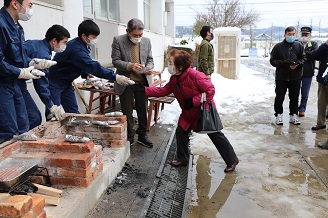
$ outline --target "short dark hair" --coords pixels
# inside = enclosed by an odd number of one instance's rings
[[[10,7],[9,6],[12,1],[13,0],[4,0],[4,7],[6,8]],[[23,0],[16,0],[21,4],[22,4]]]
[[[203,39],[204,38],[207,36],[207,32],[210,32],[210,29],[213,27],[209,26],[203,26],[201,30],[200,31],[200,35]]]
[[[142,30],[144,29],[144,25],[142,21],[140,19],[136,18],[132,18],[132,19],[128,21],[127,25],[127,29],[130,34],[133,30]]]
[[[292,26],[290,26],[285,29],[285,35],[287,32],[291,32],[295,30],[296,32],[296,28]]]
[[[174,61],[173,61],[177,71],[178,71],[181,73],[185,72],[188,68],[192,66],[192,59],[191,55],[187,52],[183,50],[173,49],[170,52],[170,57],[171,55],[174,59]]]
[[[78,36],[81,37],[83,33],[84,34],[87,36],[92,35],[90,34],[98,36],[100,33],[100,31],[99,27],[94,21],[90,20],[84,20],[83,23],[82,21],[78,27]]]
[[[70,34],[68,30],[62,26],[60,25],[55,24],[47,30],[45,37],[48,42],[55,38],[57,42],[59,42],[65,38],[65,37],[70,38]]]

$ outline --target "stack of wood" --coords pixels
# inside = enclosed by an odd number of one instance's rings
[[[62,190],[57,189],[50,187],[44,186],[39,184],[33,183],[38,189],[39,190],[35,193],[28,193],[28,195],[33,196],[37,196],[41,197],[45,199],[45,203],[49,205],[55,205],[55,206],[59,205],[60,201],[61,193],[62,195]]]

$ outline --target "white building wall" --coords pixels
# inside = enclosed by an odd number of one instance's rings
[[[43,39],[48,28],[54,24],[58,24],[62,25],[69,30],[72,39],[78,36],[78,25],[85,19],[93,19],[99,26],[101,31],[96,50],[96,59],[105,66],[111,66],[111,46],[114,36],[126,33],[126,23],[132,18],[138,18],[144,22],[144,15],[143,0],[119,0],[120,13],[120,21],[107,20],[102,18],[97,18],[94,14],[90,16],[90,14],[85,16],[83,13],[83,0],[65,0],[63,7],[54,6],[37,1],[35,1],[33,6],[34,14],[31,20],[27,22],[21,22],[24,28],[26,39]],[[144,36],[150,38],[152,45],[152,52],[154,59],[154,69],[160,71],[164,69],[164,54],[168,45],[174,43],[175,28],[174,19],[174,0],[150,0],[150,29],[144,30]],[[44,114],[45,108],[43,104],[34,90],[32,82],[28,82],[28,88],[32,96],[39,108],[42,114]],[[84,105],[76,94],[81,114],[85,112]],[[88,102],[89,96],[89,92],[81,92]],[[169,8],[166,19],[165,11]]]

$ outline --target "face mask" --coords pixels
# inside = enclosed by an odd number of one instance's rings
[[[66,45],[61,45],[59,48],[55,47],[54,48],[54,52],[59,53],[61,53],[65,51],[66,49]]]
[[[214,34],[212,32],[211,35],[212,41],[214,38]]]
[[[96,45],[98,41],[98,39],[94,39],[90,40],[87,36],[87,39],[91,42],[87,43],[89,46],[92,45]]]
[[[20,13],[18,14],[19,18],[19,20],[24,21],[28,21],[33,15],[33,10],[28,8],[25,8],[19,3],[22,8],[25,9],[25,14]]]
[[[132,43],[133,42],[135,44],[137,44],[141,42],[142,37],[138,38],[132,38],[130,39]]]
[[[286,36],[286,41],[289,43],[293,43],[296,39],[296,37],[294,36]]]
[[[304,42],[308,42],[309,38],[304,36],[302,38],[301,36],[299,40],[301,40],[299,41],[306,43]]]
[[[173,67],[174,66],[169,64],[168,67],[168,71],[171,75],[175,75],[176,73],[175,71],[174,73]]]

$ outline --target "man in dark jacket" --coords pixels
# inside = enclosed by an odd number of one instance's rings
[[[296,29],[293,27],[287,27],[285,30],[284,40],[276,45],[274,47],[271,52],[270,62],[272,66],[276,67],[276,71],[275,78],[276,86],[275,91],[276,95],[274,103],[274,107],[276,119],[276,125],[283,125],[283,120],[282,116],[283,112],[283,102],[288,88],[289,97],[290,101],[289,106],[289,111],[290,118],[289,122],[295,125],[301,124],[297,118],[298,106],[298,100],[300,89],[301,73],[303,62],[303,47],[296,39]]]
[[[318,110],[317,119],[317,123],[316,125],[312,127],[312,130],[326,129],[326,108],[328,104],[328,81],[326,81],[323,77],[324,73],[327,71],[328,55],[328,41],[325,42],[327,43],[324,43],[316,50],[311,54],[307,54],[308,57],[313,58],[316,60],[320,61],[320,63],[318,73],[316,78],[318,83],[318,100],[317,104]]]
[[[302,70],[301,89],[301,99],[300,104],[298,108],[299,113],[299,117],[303,117],[305,114],[307,103],[309,93],[315,68],[315,61],[313,58],[309,57],[310,58],[305,58],[305,59]],[[301,29],[301,33],[300,42],[303,43],[304,51],[304,55],[305,57],[307,53],[311,53],[318,48],[318,44],[314,41],[310,41],[311,33],[312,29],[309,27],[302,27]]]

